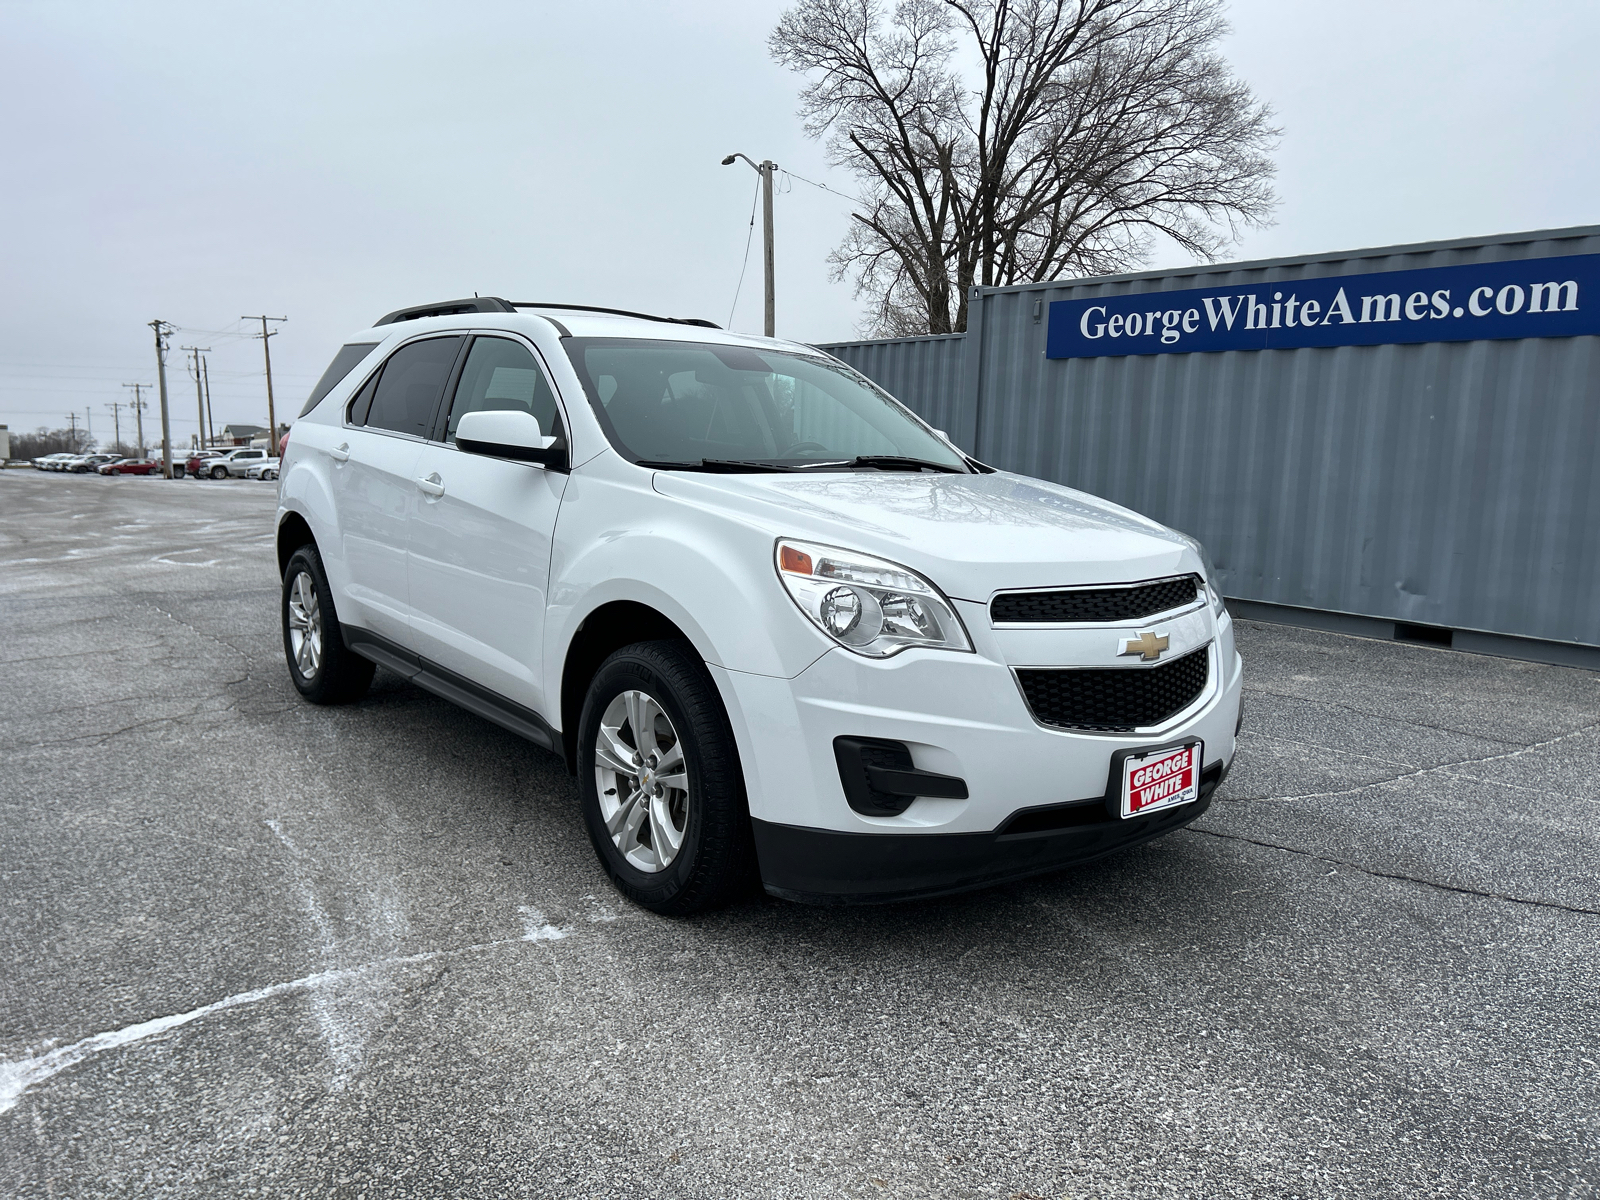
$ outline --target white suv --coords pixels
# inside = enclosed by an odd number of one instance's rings
[[[815,902],[889,900],[942,893],[1056,869],[1167,833],[1199,816],[1232,761],[1238,729],[1241,668],[1228,618],[1200,544],[1110,502],[977,463],[854,370],[810,346],[727,333],[706,322],[478,298],[391,313],[341,349],[294,426],[282,461],[277,526],[285,649],[295,687],[316,704],[359,698],[378,664],[565,757],[599,858],[620,890],[656,912],[687,913],[724,900],[756,874],[773,895]]]
[[[262,464],[268,457],[265,450],[257,448],[237,448],[200,461],[196,474],[218,480],[230,477],[244,477],[249,468]]]

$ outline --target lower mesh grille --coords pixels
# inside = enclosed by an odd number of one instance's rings
[[[1069,669],[1019,669],[1016,673],[1028,703],[1036,719],[1047,725],[1100,732],[1126,732],[1158,725],[1192,704],[1203,692],[1209,680],[1209,647],[1202,647],[1168,663],[1149,668]]]

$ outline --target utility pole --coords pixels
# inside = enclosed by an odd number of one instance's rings
[[[774,249],[773,177],[779,165],[770,160],[764,160],[758,164],[742,153],[729,154],[722,161],[722,165],[730,165],[741,158],[759,173],[763,189],[764,277],[765,285],[764,326],[765,336],[775,337],[775,272]]]
[[[148,324],[154,330],[158,367],[158,386],[162,431],[162,478],[169,479],[173,478],[168,398],[165,365],[169,337],[177,328],[170,323],[157,318]]]
[[[138,457],[142,460],[145,456],[145,445],[142,427],[142,413],[146,405],[142,398],[142,390],[150,385],[136,383],[125,383],[120,386],[134,389],[135,398],[130,404],[136,415]]]
[[[70,437],[70,444],[73,452],[78,452],[79,444],[78,433],[76,425],[76,415],[74,410],[68,414],[69,419]]]
[[[198,424],[198,449],[206,448],[206,417],[204,398],[202,388],[202,377],[199,357],[202,352],[209,353],[211,348],[201,348],[188,346],[179,348],[191,354],[193,363],[191,371],[196,385]]]
[[[216,444],[216,438],[213,421],[213,414],[209,389],[208,360],[201,358],[201,371],[204,382],[204,390],[206,410],[206,430],[209,443],[213,448]]]
[[[116,402],[106,402],[105,407],[112,409],[114,420],[114,446],[116,453],[120,454],[123,448],[120,437],[120,409],[123,405]]]
[[[240,320],[260,320],[262,327],[262,334],[254,335],[263,341],[266,375],[268,410],[268,457],[276,452],[277,438],[270,358],[269,338],[276,335],[278,331],[268,331],[268,321],[284,323],[288,318],[272,318],[261,314],[261,316],[242,316]]]

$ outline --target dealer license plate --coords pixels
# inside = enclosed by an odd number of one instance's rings
[[[1121,815],[1124,819],[1193,802],[1199,798],[1199,781],[1203,755],[1203,742],[1195,741],[1179,747],[1129,754],[1122,761]]]

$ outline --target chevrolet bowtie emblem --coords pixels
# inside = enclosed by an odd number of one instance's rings
[[[1152,632],[1143,632],[1136,638],[1126,638],[1122,640],[1119,656],[1140,656],[1145,661],[1155,661],[1169,648],[1169,638],[1165,636],[1158,636]]]

